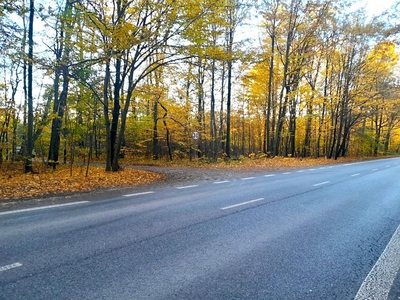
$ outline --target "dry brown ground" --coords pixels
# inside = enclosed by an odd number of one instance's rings
[[[162,181],[170,177],[177,180],[187,180],[197,178],[207,180],[207,175],[214,176],[235,176],[239,171],[244,173],[307,167],[321,165],[341,163],[352,159],[342,159],[337,161],[322,159],[305,159],[301,160],[293,158],[275,158],[271,159],[248,159],[226,163],[222,162],[211,164],[203,163],[199,161],[191,162],[170,163],[160,162],[150,167],[142,161],[140,166],[137,162],[127,162],[128,167],[123,167],[119,172],[105,172],[104,166],[90,166],[86,177],[86,166],[65,166],[61,165],[55,170],[39,164],[34,166],[35,174],[24,174],[22,164],[9,164],[3,163],[0,167],[0,200],[5,200],[27,198],[49,195],[55,195],[78,192],[85,192],[103,188],[142,185]]]

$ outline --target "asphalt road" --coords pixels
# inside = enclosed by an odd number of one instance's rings
[[[99,200],[64,203],[60,206],[41,207],[0,213],[0,299],[257,299],[398,299],[400,256],[400,191],[399,187],[400,159],[386,159],[367,162],[272,173],[260,173],[255,176],[224,179],[212,182],[201,181],[179,186],[159,187],[148,186],[148,190],[127,190],[116,192],[114,196],[98,194]]]

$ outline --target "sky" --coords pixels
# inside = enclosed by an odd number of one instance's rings
[[[361,6],[366,5],[366,8],[370,15],[378,15],[393,5],[397,2],[400,2],[399,0],[363,0]]]

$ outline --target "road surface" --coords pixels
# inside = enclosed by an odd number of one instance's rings
[[[398,299],[400,256],[399,246],[400,202],[399,176],[400,172],[400,158],[372,161],[279,172],[266,172],[247,177],[229,178],[211,182],[195,181],[182,185],[155,187],[149,184],[148,189],[118,191],[114,196],[98,194],[99,199],[92,201],[76,201],[59,205],[0,212],[0,299],[257,299]]]

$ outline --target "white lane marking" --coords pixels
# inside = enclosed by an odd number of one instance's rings
[[[374,169],[371,171],[378,171],[378,169]]]
[[[365,162],[357,162],[344,164],[344,166],[349,166],[365,163],[367,163],[367,161],[363,161]]]
[[[311,171],[315,171],[317,169],[314,168],[312,168],[307,170]]]
[[[318,183],[313,185],[314,187],[327,184],[331,182],[330,181],[326,181],[324,182]]]
[[[285,172],[281,174],[286,175],[291,174],[291,172],[290,172]]]
[[[254,177],[244,177],[246,178],[241,178],[241,180],[251,180],[256,178]]]
[[[240,203],[224,207],[221,208],[221,210],[225,210],[241,206],[257,202],[264,200],[264,198],[259,198],[257,199],[256,199]]]
[[[79,202],[74,202],[61,204],[55,205],[44,206],[31,208],[25,209],[14,210],[12,211],[0,212],[0,215],[15,214],[15,213],[28,212],[32,211],[48,209],[60,207],[76,205],[81,204],[88,203],[91,201],[81,201]]]
[[[301,170],[297,171],[297,173],[301,173],[306,171],[304,170]]]
[[[212,183],[214,184],[221,184],[231,182],[228,180],[222,180],[224,181],[218,181]]]
[[[399,225],[383,252],[361,285],[354,299],[354,300],[371,299],[387,299],[389,295],[392,286],[397,274],[400,270],[400,225]]]
[[[387,165],[386,168],[389,168],[390,166],[391,165]]]
[[[198,185],[188,185],[189,186],[174,187],[177,189],[187,189],[191,188],[198,187]]]
[[[266,174],[268,175],[264,175],[264,177],[273,177],[277,175],[274,174]]]
[[[12,264],[11,264],[0,267],[0,272],[6,271],[14,268],[20,267],[24,264],[17,262]]]
[[[350,175],[353,177],[361,175],[359,174],[361,173],[358,173]]]
[[[127,197],[138,196],[142,195],[151,194],[155,192],[153,191],[149,191],[147,192],[142,192],[130,194],[123,195],[123,197]]]

